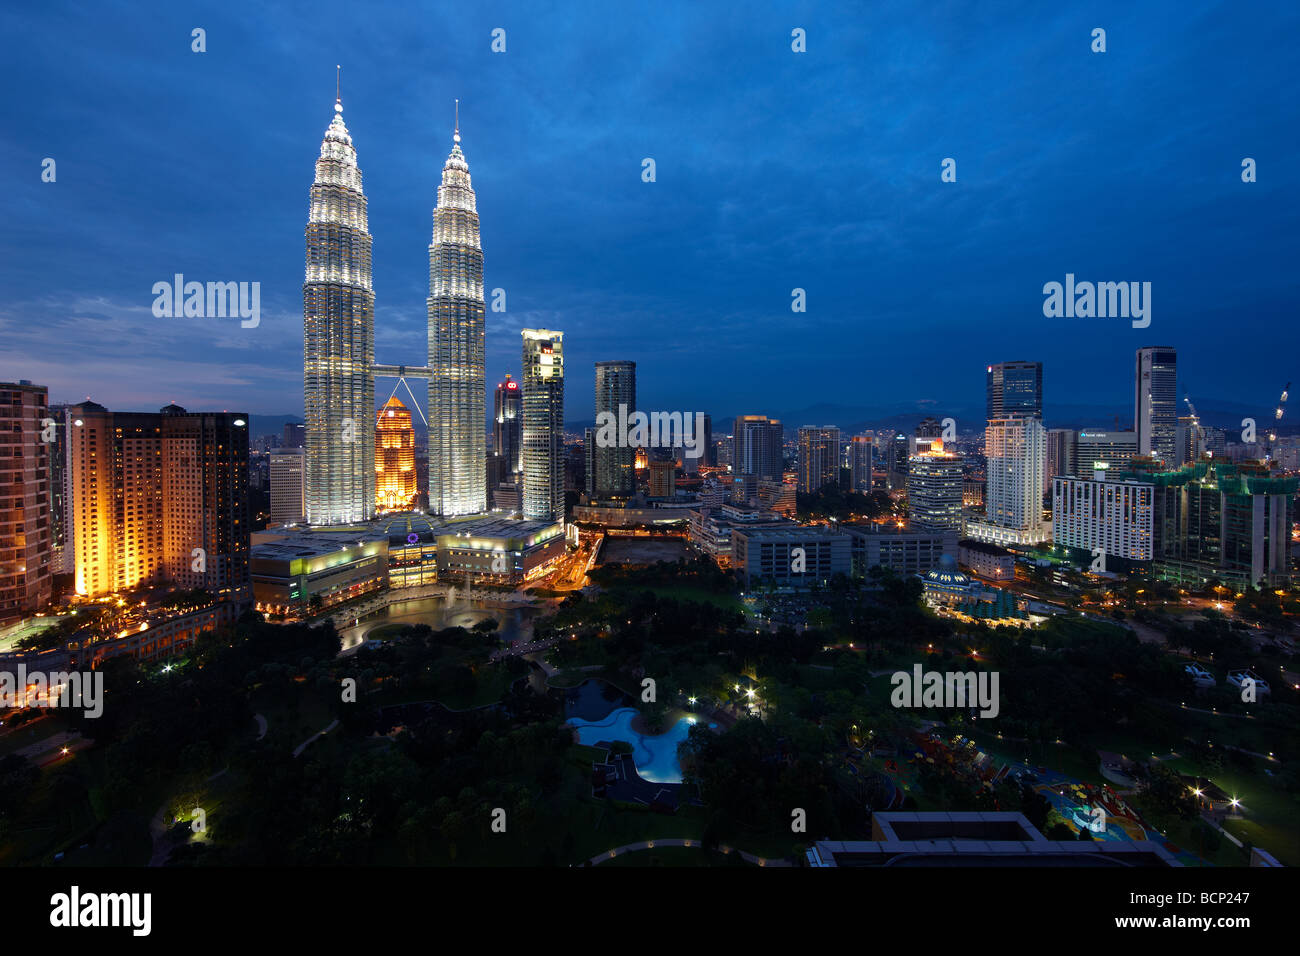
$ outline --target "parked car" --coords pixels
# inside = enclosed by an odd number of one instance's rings
[[[1228,683],[1239,689],[1243,687],[1248,679],[1254,681],[1254,688],[1256,697],[1272,693],[1268,682],[1248,669],[1228,671],[1227,678]]]

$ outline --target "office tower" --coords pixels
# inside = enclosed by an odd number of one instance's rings
[[[1045,473],[1045,493],[1052,491],[1052,481],[1055,477],[1075,475],[1077,470],[1076,459],[1078,440],[1078,432],[1072,429],[1049,429],[1047,437],[1047,461]]]
[[[0,498],[0,622],[8,622],[44,608],[52,599],[51,457],[59,427],[49,413],[47,388],[24,381],[17,383],[0,383]]]
[[[1038,418],[1031,416],[1015,416],[990,420],[986,429],[985,449],[986,465],[985,523],[994,530],[980,539],[997,543],[1037,543],[1046,537],[1042,519],[1043,473],[1046,466],[1046,432]]]
[[[735,418],[733,433],[732,473],[739,475],[749,475],[768,480],[782,480],[784,468],[783,443],[783,430],[780,422],[761,415],[746,415]]]
[[[249,460],[247,416],[236,413],[191,413],[172,403],[161,410],[161,455],[163,538],[163,570],[170,583],[189,590],[202,589],[215,596],[241,603],[251,600],[250,555],[247,479]]]
[[[372,238],[368,232],[366,201],[355,149],[342,117],[342,103],[336,100],[334,117],[325,135],[310,192],[310,211],[306,234],[306,271],[304,287],[304,382],[307,519],[314,525],[344,524],[370,518],[374,507],[374,298],[371,267]]]
[[[597,418],[597,437],[601,434],[600,422],[603,415],[612,415],[616,423],[623,417],[629,418],[636,409],[636,369],[633,361],[604,361],[595,363],[594,407]],[[602,447],[598,444],[594,451],[595,474],[589,483],[596,498],[628,498],[636,492],[635,462],[635,448],[615,442],[611,447]],[[624,410],[620,416],[620,406]]]
[[[1012,361],[989,365],[986,369],[987,418],[991,420],[1018,414],[1042,418],[1042,366],[1041,362]]]
[[[838,486],[840,475],[840,457],[839,452],[840,430],[834,426],[801,426],[798,431],[799,465],[798,492],[806,494],[814,493],[827,486]]]
[[[486,387],[484,339],[483,256],[480,245],[479,220],[467,162],[461,150],[457,116],[452,149],[445,163],[433,218],[433,233],[429,251],[430,294],[428,299],[429,385],[429,504],[435,515],[452,516],[480,513],[487,509],[485,397]]]
[[[156,413],[114,413],[91,401],[68,409],[72,420],[69,471],[73,507],[75,589],[80,596],[95,597],[167,580],[179,587],[202,590],[241,603],[249,597],[249,526],[247,500],[248,445],[247,416],[237,413],[190,413],[173,404]]]
[[[493,444],[494,453],[502,458],[505,475],[504,481],[513,481],[522,470],[522,393],[517,382],[507,373],[504,381],[497,385],[494,397],[494,421]]]
[[[852,437],[849,447],[849,457],[851,476],[851,487],[853,491],[864,494],[870,494],[872,485],[873,445],[872,437],[868,435],[858,435]]]
[[[583,493],[586,489],[586,477],[588,472],[587,457],[587,451],[590,441],[590,436],[586,436],[583,442],[575,442],[565,447],[565,492]],[[591,428],[586,430],[591,433]]]
[[[51,550],[50,567],[52,575],[72,574],[73,569],[73,530],[68,468],[70,451],[69,446],[71,425],[68,414],[69,405],[64,404],[49,406],[49,416],[55,423],[54,441],[50,443],[50,504]]]
[[[305,424],[301,423],[285,423],[283,430],[283,436],[281,447],[288,449],[300,449],[305,448]]]
[[[1096,429],[1082,429],[1077,434],[1076,444],[1075,473],[1090,474],[1097,463],[1102,463],[1111,468],[1126,469],[1137,455],[1137,434],[1132,431],[1116,431]]]
[[[693,473],[698,473],[700,462],[709,467],[716,467],[718,463],[718,447],[713,438],[711,414],[704,414],[703,418],[704,430],[702,450],[702,457],[695,459],[687,459],[687,470]],[[695,462],[694,466],[690,465],[691,460]]]
[[[928,451],[910,457],[907,481],[909,525],[915,530],[935,532],[952,531],[961,533],[963,529],[963,460],[960,455],[944,452],[942,440],[936,440]]]
[[[274,524],[297,524],[304,520],[305,461],[302,449],[283,448],[271,454],[269,466],[270,501],[270,521]]]
[[[648,496],[658,498],[664,498],[673,497],[675,490],[675,478],[676,464],[672,461],[654,459],[649,461]]]
[[[1137,349],[1136,370],[1135,427],[1138,455],[1158,458],[1172,468],[1178,463],[1176,444],[1177,406],[1176,375],[1176,350],[1171,347],[1163,346]]]
[[[564,377],[562,332],[540,329],[523,329],[522,334],[523,439],[524,483],[523,513],[525,518],[539,520],[562,520],[564,513],[564,450],[563,441]]]
[[[416,507],[417,487],[415,469],[415,438],[411,412],[394,394],[381,409],[375,431],[376,501],[376,512],[408,511]]]

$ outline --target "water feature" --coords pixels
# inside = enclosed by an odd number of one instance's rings
[[[498,625],[497,635],[504,641],[512,644],[521,640],[531,640],[534,621],[542,611],[538,608],[523,606],[497,607],[478,600],[467,601],[462,597],[454,604],[440,596],[395,602],[367,617],[359,623],[342,630],[341,635],[344,649],[361,644],[371,630],[386,624],[426,624],[436,630],[452,627],[472,628],[478,622],[489,619],[497,620]]]
[[[600,741],[624,741],[631,744],[633,760],[640,778],[653,783],[681,783],[682,773],[677,756],[677,746],[688,737],[690,728],[697,720],[692,717],[682,717],[665,733],[654,736],[643,735],[632,729],[632,722],[638,712],[633,708],[619,708],[600,721],[590,721],[579,718],[569,718],[568,723],[577,729],[579,743],[593,745]]]

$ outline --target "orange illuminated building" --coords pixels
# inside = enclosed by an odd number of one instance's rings
[[[397,397],[393,395],[380,411],[375,433],[376,507],[378,512],[408,511],[415,508],[417,499],[417,487],[415,467],[415,439],[411,413]]]

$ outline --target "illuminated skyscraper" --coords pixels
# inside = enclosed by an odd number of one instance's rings
[[[52,541],[51,512],[56,496],[61,500],[62,492],[52,493],[53,462],[57,451],[62,449],[57,421],[49,414],[47,388],[25,382],[0,384],[0,487],[4,488],[3,508],[0,512],[0,623],[43,609],[52,597]]]
[[[394,394],[381,409],[375,431],[376,493],[376,508],[378,512],[406,511],[416,506],[417,488],[415,468],[415,438],[410,410]]]
[[[304,393],[306,449],[306,511],[312,525],[342,524],[368,519],[374,512],[374,299],[371,270],[372,239],[368,232],[366,199],[352,141],[342,118],[342,102],[336,100],[334,117],[325,134],[310,193],[310,211],[306,234],[306,273],[304,287]]]
[[[174,586],[203,590],[241,605],[251,597],[247,490],[248,433],[246,416],[238,413],[191,413],[173,404],[156,413],[115,413],[90,401],[67,409],[71,422],[68,466],[73,510],[75,592],[92,598],[168,579]]]
[[[942,439],[935,439],[927,451],[910,456],[907,480],[909,524],[916,530],[936,532],[945,531],[963,532],[963,460],[961,456],[944,452]]]
[[[564,378],[562,332],[525,328],[522,332],[523,344],[523,444],[524,478],[523,514],[526,519],[557,520],[564,515],[564,451],[563,442]]]
[[[452,149],[444,165],[433,217],[433,234],[429,249],[428,346],[430,375],[428,395],[429,455],[429,502],[432,513],[447,516],[481,513],[487,510],[486,453],[483,264],[476,202],[467,163],[461,150],[457,116]]]
[[[838,486],[840,478],[840,429],[834,426],[801,426],[798,431],[799,453],[798,491],[805,494],[814,493],[827,486]]]

